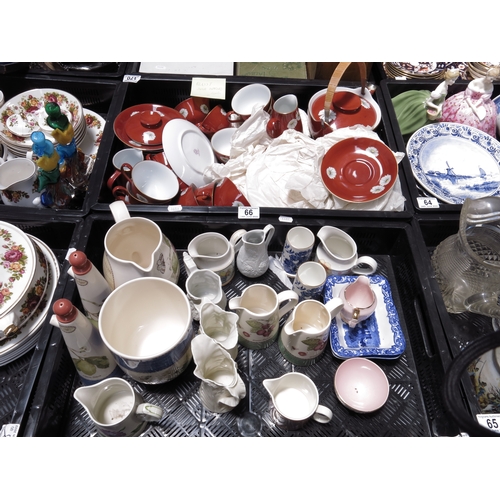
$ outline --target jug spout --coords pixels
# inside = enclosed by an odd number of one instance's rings
[[[96,384],[91,386],[80,387],[74,391],[74,397],[84,408],[92,419],[94,420],[94,412],[95,402],[97,401],[100,390],[98,386],[100,384]]]
[[[268,392],[272,399],[274,400],[274,396],[278,387],[280,382],[280,378],[275,378],[277,379],[266,379],[263,381],[263,385]]]

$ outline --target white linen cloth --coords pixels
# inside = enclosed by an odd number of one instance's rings
[[[252,207],[273,207],[389,211],[403,211],[405,199],[402,194],[399,176],[390,192],[378,199],[364,203],[351,203],[338,199],[327,190],[322,181],[320,170],[322,160],[326,152],[338,141],[351,137],[367,137],[377,140],[381,140],[377,134],[367,127],[359,126],[340,129],[315,140],[308,135],[307,116],[303,117],[304,132],[298,132],[292,129],[287,130],[276,139],[271,139],[266,132],[266,125],[270,115],[261,108],[253,113],[235,133],[232,139],[231,158],[226,164],[215,163],[204,172],[206,179],[217,179],[229,177],[245,196]],[[394,153],[399,164],[405,153]]]

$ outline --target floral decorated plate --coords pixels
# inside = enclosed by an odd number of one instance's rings
[[[31,241],[26,234],[15,226],[5,222],[0,222],[0,318],[2,318],[15,307],[25,294],[31,283],[36,270],[36,263],[35,250]]]
[[[416,131],[409,139],[406,150],[415,179],[431,194],[442,201],[452,204],[462,204],[466,198],[476,199],[482,197],[496,195],[500,186],[500,143],[490,135],[473,127],[456,123],[442,122],[427,125]]]
[[[380,275],[369,275],[370,283],[377,297],[377,306],[375,312],[366,320],[358,324],[355,328],[351,328],[341,320],[340,314],[331,322],[330,341],[332,352],[337,358],[344,359],[358,357],[388,359],[398,358],[406,350],[406,342],[401,327],[398,314],[392,298],[390,286],[386,278]],[[356,280],[359,276],[343,275],[332,275],[327,278],[324,291],[324,302],[339,296],[342,289],[349,284]]]
[[[63,113],[70,117],[75,133],[75,138],[80,137],[81,133],[84,128],[82,107],[80,103],[74,96],[61,90],[51,89],[34,89],[18,95],[6,102],[0,109],[0,138],[6,145],[19,150],[26,151],[31,149],[32,143],[27,129],[40,130],[39,120],[45,113],[45,103],[50,102],[56,102],[60,107]],[[55,141],[51,134],[52,130],[41,129],[49,140],[55,144]],[[24,133],[20,135],[13,133],[16,129]],[[13,124],[12,117],[16,116]]]
[[[84,108],[83,111],[87,132],[82,142],[79,147],[84,154],[95,160],[101,141],[106,121],[98,114],[90,110]]]
[[[365,137],[351,137],[340,141],[332,146],[326,153],[321,164],[321,178],[327,190],[336,197],[348,202],[362,203],[375,200],[387,194],[393,187],[398,175],[398,165],[395,155],[383,142]]]
[[[30,318],[20,329],[20,333],[13,339],[4,342],[0,342],[0,367],[17,359],[33,348],[38,340],[42,325],[46,319],[49,312],[53,297],[60,275],[59,264],[56,257],[52,251],[45,243],[33,236],[27,235],[30,239],[43,253],[46,259],[48,266],[48,273],[47,286],[44,294]]]

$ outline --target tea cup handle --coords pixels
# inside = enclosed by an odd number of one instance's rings
[[[130,218],[130,214],[126,205],[124,201],[118,199],[117,201],[110,203],[109,207],[112,213],[114,219],[116,223]]]
[[[368,256],[362,256],[357,259],[355,266],[352,268],[352,272],[357,275],[369,275],[375,273],[377,269],[378,265],[376,261],[372,258]]]
[[[163,409],[158,406],[147,403],[144,403],[137,406],[136,415],[142,420],[150,422],[154,421],[158,421],[162,418],[163,414]]]
[[[296,306],[299,300],[299,297],[297,293],[291,290],[286,290],[279,293],[277,297],[278,299],[278,304],[281,306],[278,312],[280,318],[286,313],[288,312]]]
[[[333,417],[333,411],[328,408],[322,405],[318,405],[318,406],[313,416],[313,420],[317,421],[316,422],[325,424],[329,422]]]

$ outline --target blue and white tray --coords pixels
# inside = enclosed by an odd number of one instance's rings
[[[368,277],[377,298],[377,306],[375,312],[366,320],[358,324],[355,328],[351,328],[341,320],[340,314],[332,321],[330,331],[330,344],[334,356],[341,359],[360,357],[384,359],[393,359],[398,357],[405,351],[406,343],[400,324],[398,313],[394,304],[390,287],[386,278],[380,275],[372,275]],[[333,298],[338,297],[344,287],[356,280],[359,276],[338,276],[332,275],[327,278],[324,290],[324,303]]]
[[[490,135],[470,126],[455,123],[443,122],[427,125],[417,130],[409,139],[406,150],[415,179],[431,194],[442,201],[453,204],[462,204],[466,198],[476,199],[481,197],[497,195],[500,187],[500,143]]]

